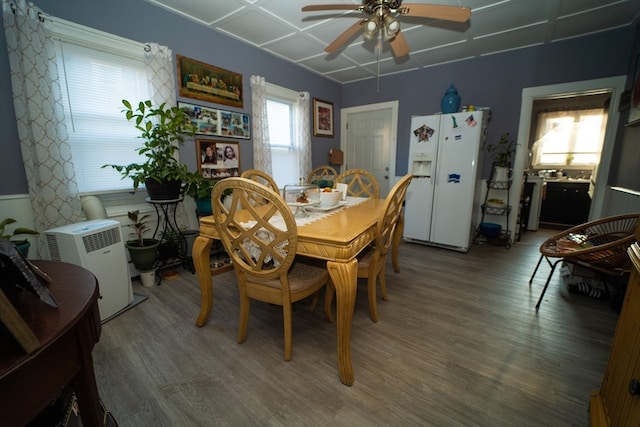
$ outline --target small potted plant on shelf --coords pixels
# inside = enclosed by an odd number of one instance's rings
[[[119,165],[107,164],[102,167],[111,167],[120,173],[123,178],[132,178],[134,191],[140,184],[144,184],[151,199],[156,200],[171,200],[179,198],[185,191],[185,185],[196,179],[200,175],[188,171],[187,166],[179,162],[174,156],[184,142],[184,136],[194,136],[197,129],[190,121],[184,110],[177,107],[169,107],[164,103],[156,107],[149,100],[138,103],[135,109],[129,101],[122,100],[127,120],[134,122],[135,126],[141,133],[140,137],[144,142],[136,152],[147,159],[142,163],[132,163],[128,165]]]
[[[131,260],[135,267],[139,272],[148,271],[154,269],[158,254],[158,250],[160,243],[159,239],[149,238],[144,238],[142,234],[150,228],[147,223],[149,216],[148,214],[140,215],[140,211],[128,211],[128,217],[133,223],[128,225],[135,229],[135,239],[127,241],[125,245],[129,252]]]
[[[0,224],[0,238],[2,239],[11,241],[15,245],[25,258],[27,258],[30,245],[30,242],[26,239],[15,239],[16,236],[36,235],[40,233],[36,231],[28,228],[23,227],[19,227],[15,228],[11,234],[5,231],[6,226],[18,222],[12,218],[5,218]]]
[[[509,133],[503,133],[500,139],[497,143],[490,143],[485,146],[487,153],[493,158],[493,174],[492,181],[508,181],[510,168],[511,168],[512,158],[515,154],[517,145],[516,141],[512,140]]]

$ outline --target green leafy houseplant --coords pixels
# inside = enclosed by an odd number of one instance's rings
[[[212,215],[211,204],[211,192],[213,188],[219,180],[213,180],[200,176],[200,178],[192,181],[185,185],[186,190],[186,194],[190,196],[195,200],[197,209],[199,215]],[[231,194],[233,190],[231,188],[224,190],[221,196],[222,201],[227,195]]]
[[[211,192],[217,181],[211,179],[205,178],[198,174],[198,177],[189,182],[185,186],[185,193],[190,196],[195,200],[202,199],[210,199],[211,195]]]
[[[16,247],[20,250],[25,258],[27,257],[30,245],[29,241],[25,239],[14,239],[18,236],[33,235],[38,235],[40,232],[27,228],[23,227],[19,227],[15,228],[11,234],[5,231],[6,226],[18,222],[12,218],[5,218],[0,224],[0,239],[9,240],[14,243]]]
[[[486,150],[491,156],[493,160],[493,164],[497,167],[503,167],[510,168],[512,158],[515,153],[517,145],[516,141],[509,139],[510,133],[504,133],[496,144],[491,143],[486,145]]]
[[[11,234],[6,233],[5,230],[6,226],[18,222],[12,218],[5,218],[0,224],[0,238],[12,241],[17,244],[25,241],[25,239],[15,240],[14,237],[22,235],[38,235],[40,232],[27,228],[23,227],[19,227],[15,228]]]
[[[179,162],[175,157],[176,153],[184,142],[184,136],[194,136],[197,129],[195,125],[191,124],[185,112],[177,107],[169,107],[164,103],[155,108],[150,100],[139,102],[135,109],[129,101],[122,99],[127,120],[135,122],[135,127],[141,132],[140,137],[144,142],[137,152],[146,159],[143,163],[133,163],[126,165],[119,165],[107,164],[102,167],[111,167],[120,173],[123,178],[132,178],[134,191],[142,182],[149,186],[150,180],[157,183],[172,182],[178,182],[181,189],[181,195],[186,191],[184,185],[194,181],[200,175],[188,171],[186,165]]]

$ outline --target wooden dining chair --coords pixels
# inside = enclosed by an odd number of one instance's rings
[[[379,280],[381,294],[384,301],[388,300],[386,284],[386,256],[394,241],[394,234],[409,184],[412,178],[412,174],[407,174],[396,183],[385,200],[384,208],[378,218],[375,241],[358,256],[358,265],[357,278],[367,278],[368,299],[371,319],[375,323],[379,319],[377,305],[377,284]],[[333,296],[333,289],[328,288],[325,303],[331,303]]]
[[[338,172],[332,167],[327,165],[324,165],[313,169],[308,176],[307,183],[312,184],[316,184],[323,188],[328,186],[334,188],[338,176]]]
[[[245,178],[250,179],[268,187],[275,191],[276,193],[280,193],[278,186],[274,179],[268,174],[260,170],[254,169],[248,169],[241,174],[241,177]]]
[[[347,184],[347,196],[360,197],[379,198],[379,193],[380,193],[378,181],[373,174],[363,169],[349,169],[338,176],[337,181],[339,183],[343,183]]]
[[[212,195],[213,214],[218,232],[224,246],[232,261],[236,275],[240,294],[240,317],[237,343],[244,343],[246,336],[252,299],[282,306],[284,329],[284,360],[289,361],[292,356],[292,304],[316,293],[324,287],[333,288],[327,269],[304,263],[295,262],[297,243],[297,226],[292,212],[281,197],[269,188],[252,180],[240,177],[224,179],[215,186]],[[227,188],[232,190],[230,207],[226,208],[220,200],[220,196]],[[329,321],[333,320],[330,308],[331,300],[325,299],[325,312]],[[261,198],[267,200],[266,204],[256,205],[254,201]]]

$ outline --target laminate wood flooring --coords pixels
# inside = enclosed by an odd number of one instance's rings
[[[135,292],[148,295],[148,300],[104,324],[101,338],[93,353],[99,391],[104,402],[122,426],[583,426],[588,425],[588,393],[601,385],[618,316],[607,302],[569,293],[556,272],[538,313],[534,308],[549,269],[544,265],[530,289],[528,282],[539,256],[539,244],[558,230],[529,232],[510,249],[488,245],[474,245],[467,254],[405,242],[401,243],[401,273],[394,273],[389,262],[387,270],[389,301],[379,301],[380,322],[373,324],[369,318],[365,287],[361,281],[353,319],[352,350],[355,384],[349,388],[340,383],[337,366],[335,325],[327,322],[321,307],[311,313],[308,300],[293,305],[293,360],[283,361],[283,331],[281,307],[253,302],[246,343],[236,344],[239,307],[237,288],[233,271],[214,277],[214,307],[209,321],[202,329],[194,326],[199,309],[199,289],[195,275],[185,270],[179,278],[149,289],[134,283]]]

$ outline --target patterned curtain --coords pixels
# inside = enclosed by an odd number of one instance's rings
[[[272,166],[269,136],[267,108],[266,83],[264,77],[258,76],[251,76],[250,82],[251,86],[252,104],[252,120],[253,146],[254,168],[262,171],[272,176]]]
[[[310,96],[308,92],[300,92],[299,97],[297,101],[295,110],[297,127],[297,140],[299,144],[299,160],[300,176],[307,177],[310,173],[312,169],[312,154],[310,138]]]
[[[176,96],[175,77],[173,63],[173,55],[170,48],[153,43],[145,43],[145,57],[147,77],[151,90],[153,104],[157,106],[164,102],[169,106],[176,106],[177,101]]]
[[[172,50],[166,46],[164,46],[154,43],[145,43],[145,58],[147,79],[151,89],[151,100],[155,107],[165,103],[169,106],[176,106],[177,102]],[[186,226],[188,219],[184,203],[180,203],[175,207],[176,221],[180,226]],[[191,141],[185,137],[185,145]],[[175,154],[179,156],[179,152]]]
[[[51,36],[51,23],[40,9],[24,0],[9,1],[2,0],[3,19],[7,43],[15,112],[19,137],[36,229],[42,231],[54,227],[76,222],[82,219],[81,208],[67,131],[65,124],[53,42]],[[44,234],[40,233],[34,257],[38,258],[47,253]]]

